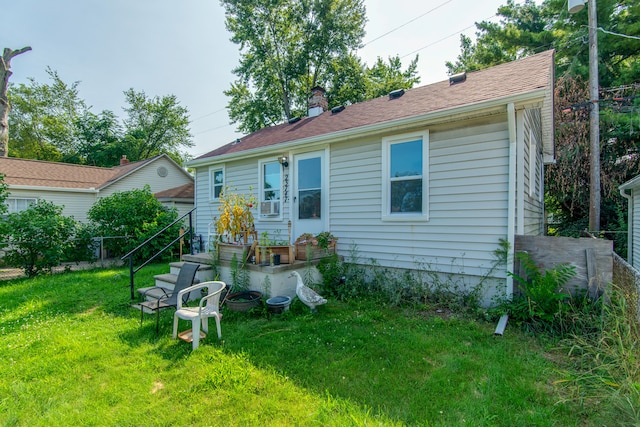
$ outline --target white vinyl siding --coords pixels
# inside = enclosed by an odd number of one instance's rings
[[[235,192],[247,194],[252,194],[258,198],[259,194],[260,172],[259,159],[245,159],[224,164],[225,187]],[[204,166],[196,169],[196,186],[198,190],[195,195],[196,211],[196,232],[203,235],[206,241],[209,226],[219,214],[218,208],[219,204],[217,200],[213,201],[209,199],[210,191],[209,166]],[[266,231],[274,235],[279,232],[284,240],[288,229],[289,211],[289,202],[283,201],[280,207],[281,215],[277,220],[264,220],[259,217],[259,205],[253,209],[256,230],[260,232]],[[220,164],[210,166],[214,168],[221,167]],[[283,187],[283,191],[287,190]]]
[[[40,199],[48,201],[63,208],[62,215],[72,217],[76,220],[84,223],[88,223],[87,213],[96,200],[96,194],[92,192],[59,191],[51,190],[36,190],[23,189],[19,190],[10,190],[10,197],[24,199]]]
[[[99,194],[100,197],[106,197],[118,192],[127,191],[136,188],[140,189],[149,184],[152,193],[154,193],[181,186],[192,182],[191,177],[174,163],[164,157],[160,157],[141,168],[124,177],[110,185],[104,187]],[[167,171],[165,176],[160,175],[159,169]]]
[[[632,201],[633,205],[632,209],[633,213],[632,217],[628,219],[629,225],[632,230],[631,241],[629,246],[631,247],[632,253],[627,256],[631,255],[630,259],[632,264],[635,269],[640,271],[640,188],[634,188],[632,191]]]
[[[382,222],[381,215],[383,208],[381,193],[383,179],[381,175],[382,149],[382,138],[361,140],[333,145],[331,151],[331,185],[330,192],[331,214],[330,231],[340,238],[339,246],[347,255],[350,243],[357,245],[359,257],[364,260],[372,258],[382,265],[403,268],[417,268],[416,263],[428,264],[432,269],[441,271],[459,270],[463,268],[466,274],[483,275],[492,262],[491,254],[498,246],[499,238],[505,238],[507,233],[508,135],[505,116],[493,118],[490,122],[476,122],[456,123],[455,127],[438,126],[429,128],[429,160],[428,168],[429,222]]]
[[[523,227],[522,233],[525,235],[543,235],[544,231],[543,210],[544,210],[543,199],[543,187],[542,132],[540,125],[540,109],[533,109],[529,110],[525,110],[523,115],[524,137],[523,145],[525,150],[524,154],[523,163],[524,172],[523,177],[525,194],[519,195],[522,199],[524,212]]]

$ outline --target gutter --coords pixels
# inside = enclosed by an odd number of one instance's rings
[[[492,110],[503,111],[506,99],[512,104],[537,100],[544,100],[545,88],[536,90],[513,96],[500,98],[427,113],[422,115],[414,116],[358,127],[321,135],[274,144],[266,147],[262,147],[252,150],[239,151],[233,153],[193,160],[186,163],[186,167],[196,167],[218,163],[241,156],[244,157],[271,152],[275,150],[284,151],[293,147],[327,144],[336,141],[342,141],[358,137],[364,137],[384,131],[392,131],[396,128],[404,130],[410,126],[430,125],[437,121],[444,119],[453,120],[459,118],[472,118],[470,114],[476,112],[478,116],[482,115],[479,110]]]
[[[86,188],[55,187],[37,186],[22,185],[18,185],[8,184],[8,189],[19,190],[41,191],[50,192],[65,192],[82,193],[86,193],[97,194],[101,190],[96,190],[94,187]]]

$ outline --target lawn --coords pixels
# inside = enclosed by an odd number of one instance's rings
[[[125,268],[67,273],[0,283],[0,361],[0,426],[166,425],[221,426],[407,426],[568,426],[613,425],[601,408],[579,405],[565,399],[562,381],[571,375],[565,355],[550,344],[508,326],[504,336],[494,336],[495,324],[445,317],[417,309],[391,308],[373,300],[331,301],[313,315],[297,299],[284,315],[270,315],[264,310],[252,313],[223,312],[222,343],[212,333],[195,352],[189,344],[171,339],[172,311],[162,312],[160,333],[156,336],[154,316],[146,316],[141,327],[139,311],[129,307],[128,272]],[[136,280],[140,286],[152,283],[152,275],[166,272],[166,265],[143,268]]]

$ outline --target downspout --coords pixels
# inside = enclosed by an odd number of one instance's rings
[[[627,261],[630,265],[634,266],[633,253],[633,223],[634,225],[633,216],[633,198],[632,194],[628,193],[626,189],[619,189],[620,193],[623,197],[627,199],[628,205],[627,226],[628,224],[627,249]]]
[[[509,143],[508,198],[508,217],[507,232],[508,252],[506,268],[508,272],[510,263],[514,260],[515,249],[516,207],[516,177],[517,143],[517,136],[515,106],[513,103],[508,103],[507,108]],[[507,298],[513,297],[513,278],[507,274],[506,281],[506,293]]]
[[[508,272],[510,264],[513,260],[515,251],[516,205],[517,199],[516,195],[517,167],[517,129],[515,107],[513,103],[507,104],[509,151],[508,180],[508,209],[507,240],[508,244],[506,265],[504,266]],[[505,329],[508,321],[508,315],[504,314],[500,318],[494,333],[496,335],[503,335]],[[509,275],[506,276],[506,296],[510,299],[513,295],[513,278]]]

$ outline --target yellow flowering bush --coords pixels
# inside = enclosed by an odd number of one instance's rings
[[[220,217],[215,221],[217,234],[223,239],[230,243],[236,242],[243,237],[246,243],[247,236],[247,232],[252,231],[254,227],[254,218],[251,210],[256,206],[257,200],[253,194],[243,194],[235,192],[225,188],[220,196],[218,209],[220,213]]]

